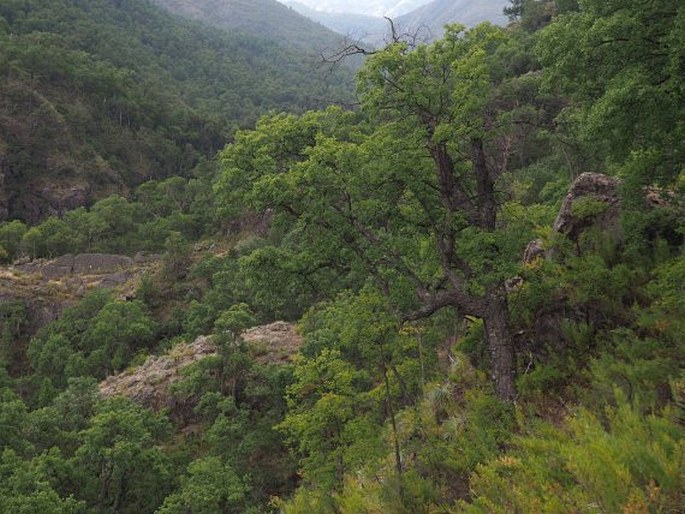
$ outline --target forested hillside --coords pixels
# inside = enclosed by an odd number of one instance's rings
[[[358,110],[335,105],[295,112],[272,111],[251,124],[249,115],[213,161],[195,168],[193,176],[154,177],[123,195],[114,195],[32,225],[15,220],[0,227],[0,382],[0,513],[538,513],[685,512],[685,7],[678,0],[515,0],[507,7],[510,25],[449,26],[443,38],[427,46],[402,37],[370,56],[357,76]],[[222,112],[220,98],[193,96]],[[44,75],[34,75],[35,84],[52,84]],[[122,148],[121,170],[130,164]]]
[[[292,48],[309,55],[318,56],[331,53],[343,43],[343,39],[340,35],[309,19],[290,8],[275,0],[223,0],[218,2],[213,0],[153,0],[153,2],[176,14],[201,21],[212,26],[225,29],[233,33],[242,33],[276,42],[283,46]]]
[[[248,126],[270,109],[300,111],[350,99],[351,81],[342,71],[334,77],[317,67],[317,60],[255,36],[233,35],[173,17],[141,0],[113,1],[26,0],[0,4],[0,164],[0,219],[17,218],[32,222],[85,205],[112,192],[127,194],[130,188],[146,180],[177,175],[186,176],[203,159],[211,158],[238,126]]]
[[[387,20],[379,16],[373,16],[353,13],[335,12],[329,12],[315,9],[303,4],[299,2],[288,1],[287,4],[294,10],[312,20],[314,20],[342,35],[362,41],[366,44],[371,44],[375,46],[381,46],[386,37],[388,30],[388,24]]]
[[[431,39],[436,39],[442,36],[444,24],[452,23],[459,23],[471,27],[484,21],[489,21],[498,25],[505,25],[507,19],[503,12],[508,3],[504,0],[462,0],[456,1],[434,0],[397,18],[397,22],[407,31],[414,31],[421,30],[428,33]]]
[[[505,25],[508,20],[502,9],[508,4],[506,0],[434,0],[403,14],[389,16],[398,31],[407,34],[415,34],[422,41],[431,41],[442,37],[444,24],[459,23],[471,27],[487,20],[498,25]],[[317,10],[298,2],[286,2],[300,13],[350,38],[358,39],[374,47],[381,47],[391,39],[391,28],[387,18],[374,16]]]

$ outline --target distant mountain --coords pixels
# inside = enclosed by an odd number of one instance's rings
[[[497,25],[505,25],[508,21],[503,12],[504,7],[511,3],[507,0],[435,0],[409,13],[397,18],[397,23],[402,31],[413,32],[418,31],[430,39],[437,39],[444,33],[444,25],[457,22],[470,27],[487,20]]]
[[[309,7],[303,3],[295,1],[288,1],[287,4],[299,13],[311,19],[340,34],[352,39],[358,39],[375,44],[383,41],[388,29],[388,22],[383,17],[351,13],[342,13],[323,11]]]
[[[174,14],[193,19],[235,33],[242,33],[274,41],[282,45],[306,49],[317,56],[322,52],[340,48],[342,39],[339,34],[277,1],[273,0],[150,0],[154,3]]]
[[[445,24],[458,22],[470,27],[487,20],[501,26],[507,24],[507,18],[502,11],[510,2],[506,0],[434,0],[402,15],[389,15],[399,32],[417,34],[419,38],[428,41],[439,38],[444,32],[443,28]],[[339,4],[334,2],[324,3],[322,9],[309,7],[312,1],[298,0],[284,0],[284,2],[303,15],[341,34],[361,40],[371,46],[379,47],[389,40],[389,22],[383,17],[323,10],[324,7],[331,9],[339,8]],[[413,4],[421,4],[421,0],[411,0],[399,4],[396,9]],[[347,6],[352,9],[355,3]]]
[[[17,218],[33,222],[82,206],[113,192],[124,194],[142,181],[174,175],[189,175],[198,162],[214,156],[229,140],[235,128],[250,125],[266,111],[301,111],[352,98],[353,74],[340,68],[337,75],[326,74],[305,52],[251,36],[233,34],[176,17],[144,0],[23,0],[19,2],[0,1],[0,220]]]
[[[321,12],[350,14],[348,13],[367,15],[365,16],[380,17],[387,16],[396,17],[414,10],[424,4],[428,3],[429,0],[294,0],[309,8]],[[280,0],[287,4],[292,4],[293,0]]]

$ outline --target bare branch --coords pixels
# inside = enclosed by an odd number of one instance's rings
[[[360,46],[356,43],[352,43],[347,45],[336,53],[327,56],[322,53],[321,58],[323,62],[331,64],[337,64],[349,57],[356,55],[361,55],[366,56],[375,54],[378,50],[369,50]]]
[[[329,64],[335,67],[349,57],[358,56],[369,56],[378,53],[380,49],[372,49],[362,46],[360,38],[354,38],[348,34],[343,41],[342,48],[328,55],[323,52],[320,55],[322,62]],[[385,16],[390,28],[390,41],[385,40],[386,46],[400,42],[404,43],[410,48],[414,48],[426,40],[430,39],[430,31],[427,27],[423,25],[412,32],[407,31],[400,32],[396,24],[392,18]],[[429,33],[428,37],[419,37],[423,29],[427,29]]]

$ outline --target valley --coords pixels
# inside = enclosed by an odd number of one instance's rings
[[[281,3],[269,0],[6,0],[0,3],[0,514],[224,514],[682,512],[685,506],[685,67],[685,8],[680,1],[526,0]]]

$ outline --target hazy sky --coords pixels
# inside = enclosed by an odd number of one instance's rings
[[[388,15],[398,15],[403,14],[431,1],[429,0],[294,0],[311,8],[322,11],[357,13],[377,16]],[[289,3],[288,0],[280,0],[284,3]]]

